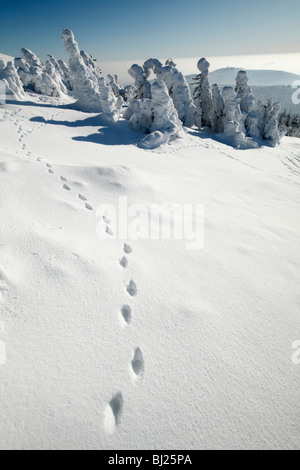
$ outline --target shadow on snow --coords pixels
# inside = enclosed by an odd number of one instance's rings
[[[6,104],[10,105],[21,106],[26,106],[44,108],[48,108],[63,109],[61,110],[68,109],[73,109],[68,105],[61,105],[53,103],[54,104],[48,103],[42,103],[44,102],[39,103],[32,101],[22,101],[10,100],[6,100]]]
[[[138,143],[142,137],[129,129],[128,122],[125,120],[120,120],[115,123],[110,123],[100,115],[94,116],[81,120],[72,121],[46,120],[43,116],[38,116],[30,119],[31,122],[35,122],[44,123],[49,125],[64,126],[73,128],[92,127],[100,127],[97,133],[92,134],[88,136],[77,136],[72,138],[72,140],[80,142],[87,142],[97,144],[114,146],[117,145],[129,145]]]

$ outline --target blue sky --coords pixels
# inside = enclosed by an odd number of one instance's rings
[[[58,57],[66,58],[61,38],[61,29],[66,28],[72,29],[81,49],[85,49],[100,61],[143,60],[151,56],[160,57],[189,57],[300,52],[300,0],[206,0],[142,0],[116,1],[88,0],[16,1],[1,1],[0,52],[15,56],[19,56],[21,47],[26,47],[33,50],[44,60],[48,52]]]

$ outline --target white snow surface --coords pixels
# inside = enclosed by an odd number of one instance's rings
[[[3,60],[6,65],[7,63],[8,62],[14,62],[14,57],[1,53],[0,54],[0,60]]]
[[[0,347],[0,449],[299,449],[299,367],[292,363],[292,343],[300,339],[299,304],[299,228],[300,140],[295,138],[284,138],[280,147],[236,150],[192,129],[181,138],[155,151],[146,151],[136,146],[140,136],[130,130],[125,120],[110,125],[99,116],[57,106],[57,99],[35,97],[36,102],[10,104],[0,108]],[[202,251],[185,251],[185,241],[101,240],[96,236],[98,205],[104,203],[117,204],[118,196],[127,196],[129,203],[196,203],[205,205],[205,243]]]

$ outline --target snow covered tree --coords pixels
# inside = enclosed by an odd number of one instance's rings
[[[172,100],[169,95],[167,87],[163,81],[157,81],[152,84],[151,89],[152,99],[133,100],[124,114],[125,119],[129,120],[129,125],[131,129],[139,133],[149,134],[140,143],[141,148],[153,149],[179,136],[182,128],[182,124],[178,117],[178,114],[175,108]]]
[[[31,70],[31,67],[27,64],[25,60],[21,58],[15,58],[14,61],[14,65],[17,71],[19,77],[22,82],[24,87],[30,87],[34,92],[34,84],[32,79],[33,74]]]
[[[157,81],[152,84],[151,88],[152,96],[152,107],[153,113],[152,132],[158,130],[162,132],[167,132],[171,136],[178,135],[179,131],[182,129],[182,125],[178,117],[178,114],[170,97],[166,86],[164,82],[160,81]]]
[[[251,88],[248,84],[248,79],[246,71],[239,71],[237,75],[236,82],[236,91],[238,100],[240,107],[242,113],[245,131],[248,137],[257,138],[259,135],[258,120],[259,120],[257,112],[258,106],[258,101],[253,94]]]
[[[288,135],[288,130],[285,124],[287,116],[287,112],[285,109],[284,111],[280,113],[279,118],[279,127],[278,125],[280,136],[282,137],[286,135]]]
[[[92,72],[97,78],[100,78],[102,76],[101,71],[97,64],[89,54],[84,51],[80,51],[80,54],[85,64]]]
[[[63,74],[56,60],[53,56],[49,56],[49,60],[46,61],[45,66],[45,70],[47,73],[52,79],[60,90],[62,94],[66,94],[66,96],[69,92],[63,80]]]
[[[22,58],[15,58],[15,67],[17,68],[18,74],[25,88],[29,88],[36,93],[48,96],[55,97],[60,97],[62,93],[61,84],[55,81],[48,73],[46,69],[38,57],[31,51],[27,49],[23,48],[22,51]]]
[[[224,115],[223,119],[224,131],[225,137],[233,147],[240,148],[245,142],[245,134],[241,131],[241,127],[240,125],[242,118],[241,112],[239,106],[236,94],[232,87],[226,87],[223,89],[224,109]]]
[[[142,67],[136,64],[134,64],[128,71],[129,75],[134,79],[134,85],[136,89],[135,97],[133,98],[137,99],[141,99],[145,98],[147,99],[151,98],[151,85],[147,78],[147,75]]]
[[[280,143],[279,122],[279,116],[281,108],[281,104],[277,102],[271,106],[273,107],[268,107],[265,118],[264,129],[264,136],[265,140],[269,141],[270,145],[275,146]]]
[[[170,66],[177,67],[177,66],[171,58],[169,59],[167,59],[165,63],[166,66]]]
[[[269,144],[275,146],[280,143],[280,138],[284,134],[283,130],[279,128],[280,124],[279,123],[281,103],[275,103],[274,105],[272,100],[268,99],[266,106],[261,102],[259,102],[258,111],[258,125],[260,136],[265,140],[269,141]]]
[[[154,58],[150,58],[143,64],[143,68],[148,78],[151,74],[151,72],[152,72],[157,76],[162,73],[163,65],[159,60]]]
[[[62,77],[63,77],[63,73],[60,66],[58,62],[54,56],[50,54],[48,54],[48,60],[54,67],[57,73]]]
[[[186,127],[192,127],[195,123],[197,111],[192,98],[190,88],[185,78],[182,74],[176,67],[173,61],[167,61],[168,65],[164,66],[162,64],[158,59],[150,59],[145,62],[143,67],[148,78],[152,70],[156,76],[157,80],[161,80],[165,82],[169,94],[172,99],[179,118]]]
[[[248,83],[248,77],[246,71],[239,71],[237,75],[236,82],[236,90],[238,101],[240,105],[241,112],[248,114],[252,111],[257,109],[258,102],[253,93],[251,88]]]
[[[112,122],[117,122],[119,115],[118,103],[118,99],[114,95],[110,87],[106,82],[105,78],[101,77],[99,80],[100,98],[103,112],[106,119]]]
[[[130,128],[134,131],[140,134],[151,134],[151,127],[153,120],[151,103],[151,99],[147,98],[143,98],[141,99],[135,99],[131,101],[128,107],[125,111],[123,116],[128,122]]]
[[[292,120],[291,111],[289,111],[289,114],[288,112],[286,116],[285,123],[285,124],[288,129],[291,125]]]
[[[52,77],[45,71],[41,71],[43,72],[35,74],[33,76],[34,85],[34,89],[36,93],[44,95],[58,98],[61,97],[61,92],[60,85],[54,81]]]
[[[224,125],[223,121],[225,104],[224,105],[224,100],[221,93],[221,90],[217,84],[212,85],[212,99],[210,113],[211,130],[215,133],[220,133],[224,132]]]
[[[108,81],[109,79],[109,84],[116,98],[117,97],[122,96],[123,88],[119,82],[118,76],[117,75],[111,76],[113,75],[109,74],[107,76]]]
[[[75,104],[75,108],[88,112],[101,112],[102,110],[100,93],[99,88],[99,78],[90,67],[86,65],[84,59],[80,53],[78,45],[74,38],[74,34],[69,29],[63,29],[62,37],[66,51],[70,54],[69,65],[72,75],[73,94],[77,101]]]
[[[58,60],[58,63],[62,73],[63,82],[70,92],[71,91],[73,90],[73,84],[71,71],[66,63],[62,60]]]
[[[125,103],[129,104],[133,99],[135,99],[136,94],[136,90],[135,86],[131,85],[127,85],[129,86],[125,86],[124,90],[122,90],[121,94],[125,102]]]
[[[61,69],[54,57],[50,55],[48,60],[44,66],[36,54],[26,48],[22,48],[22,58],[15,58],[15,67],[17,68],[19,76],[24,86],[29,88],[34,92],[48,96],[59,97],[64,94],[68,94],[68,90],[63,82]]]
[[[26,96],[25,91],[24,93],[23,85],[18,75],[16,68],[12,62],[8,62],[6,66],[2,60],[0,60],[0,79],[3,83],[5,87],[5,93],[8,98],[15,100],[23,100]]]
[[[209,82],[209,70],[210,64],[204,57],[198,61],[197,67],[200,72],[194,79],[196,85],[193,96],[195,104],[198,109],[198,114],[202,113],[201,114],[201,120],[203,126],[212,127],[211,116],[212,98],[212,94]]]
[[[293,116],[291,123],[290,135],[294,137],[300,137],[300,116],[298,115],[294,115],[296,116]]]
[[[270,110],[273,104],[272,105],[272,100],[268,100],[268,105],[266,105],[260,101],[258,103],[257,116],[258,114],[258,124],[259,134],[262,139],[265,139],[265,129],[264,129],[267,112],[267,108],[269,105],[269,110]]]
[[[246,135],[251,138],[259,138],[260,134],[259,127],[259,117],[257,111],[253,110],[246,116],[244,123],[244,124]]]
[[[223,90],[222,94],[224,101],[224,124],[225,124],[229,121],[235,121],[239,123],[240,125],[241,117],[241,111],[238,103],[237,96],[232,87],[224,87]]]
[[[300,137],[300,116],[296,115],[292,116],[291,112],[286,113],[288,112],[285,109],[279,116],[279,133],[282,138],[285,135],[292,137]]]
[[[22,48],[21,51],[23,60],[30,66],[39,68],[43,69],[43,65],[41,61],[37,55],[28,49],[24,48]]]

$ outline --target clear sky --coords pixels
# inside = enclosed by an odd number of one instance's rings
[[[22,46],[35,51],[44,61],[48,52],[60,58],[66,57],[61,39],[61,29],[66,28],[72,29],[81,49],[85,49],[101,62],[123,61],[127,60],[142,61],[150,57],[191,57],[300,52],[300,0],[294,0],[143,0],[129,0],[125,1],[113,0],[53,0],[49,1],[37,0],[6,1],[0,0],[0,15],[1,19],[0,38],[0,52],[19,57]]]

